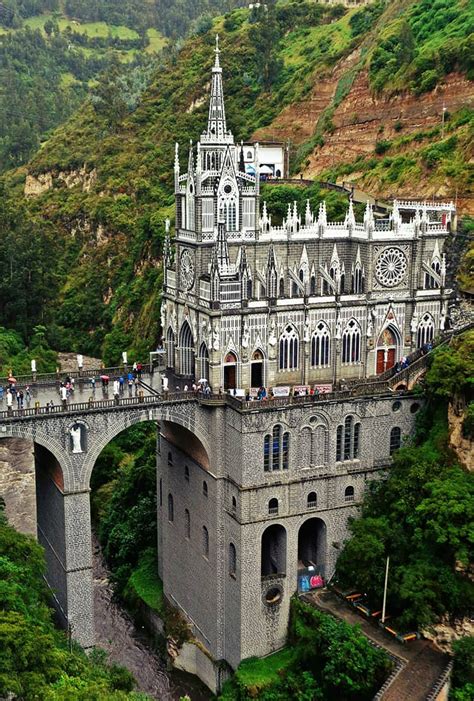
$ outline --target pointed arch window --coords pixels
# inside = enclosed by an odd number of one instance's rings
[[[426,313],[423,317],[419,323],[417,331],[417,348],[422,348],[426,343],[431,343],[434,337],[434,322],[433,318],[430,314]]]
[[[298,369],[299,359],[299,337],[295,329],[292,325],[288,325],[285,329],[280,338],[279,347],[279,370],[294,370]]]
[[[361,333],[359,324],[353,319],[351,319],[344,330],[342,337],[342,363],[347,364],[351,364],[360,362],[361,356]]]
[[[189,376],[194,376],[194,343],[191,329],[187,321],[181,327],[179,339],[180,361],[180,371],[182,375]]]
[[[202,342],[199,349],[199,356],[198,360],[199,360],[200,371],[199,373],[201,378],[209,380],[209,354],[207,346],[205,342]]]
[[[285,296],[285,284],[284,279],[285,278],[281,277],[279,283],[279,297],[282,298]]]
[[[311,295],[315,295],[316,293],[316,276],[313,274],[310,279],[310,293]]]
[[[272,298],[276,298],[277,288],[277,278],[276,273],[274,269],[273,268],[270,272],[269,279],[269,296]]]
[[[171,327],[169,327],[167,333],[167,368],[174,368],[175,360],[175,335]]]
[[[195,199],[193,193],[193,187],[192,182],[189,186],[189,191],[186,198],[187,206],[186,229],[190,231],[195,231]]]
[[[425,271],[425,280],[424,285],[425,289],[439,289],[439,284],[431,274]],[[435,258],[431,263],[431,268],[437,275],[441,275],[441,265],[439,259]]]
[[[327,367],[330,363],[330,334],[327,325],[323,322],[319,322],[314,333],[313,334],[311,342],[311,367]]]
[[[359,294],[364,292],[364,284],[365,280],[362,268],[358,262],[353,270],[352,277],[352,290],[351,290],[353,294]]]

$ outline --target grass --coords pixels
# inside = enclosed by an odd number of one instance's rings
[[[149,40],[149,44],[146,48],[146,53],[156,53],[162,50],[167,42],[166,38],[157,30],[153,28],[149,28],[147,31],[147,35]]]
[[[294,660],[294,649],[286,647],[281,650],[265,658],[250,658],[241,662],[236,672],[236,677],[239,684],[249,690],[261,690],[277,682],[280,678],[280,673],[288,668]],[[252,698],[255,694],[251,693]]]
[[[161,580],[158,575],[157,569],[156,554],[152,549],[148,549],[143,553],[138,566],[131,575],[127,586],[131,588],[138,597],[148,606],[161,616],[163,617],[165,613],[163,590],[163,585]]]
[[[110,35],[121,39],[138,39],[138,33],[134,30],[124,26],[117,26],[109,25],[105,22],[81,23],[76,20],[70,20],[64,17],[59,17],[56,20],[61,32],[70,27],[72,31],[85,34],[90,37],[106,37]],[[47,20],[55,20],[54,14],[49,13],[31,17],[25,20],[24,24],[32,29],[39,29],[44,31],[44,25]]]

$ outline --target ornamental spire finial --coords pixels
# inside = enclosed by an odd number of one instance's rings
[[[220,35],[216,34],[216,40],[215,38],[216,43],[215,48],[215,63],[214,67],[216,68],[220,68],[219,59],[220,50],[219,47],[219,36]]]

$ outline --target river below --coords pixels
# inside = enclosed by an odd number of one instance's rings
[[[178,701],[181,696],[188,694],[192,701],[209,701],[212,697],[211,693],[202,685],[196,677],[175,672],[169,672],[166,667],[166,662],[150,646],[144,633],[137,628],[128,612],[115,600],[108,570],[97,539],[93,536],[93,562],[95,622],[96,644],[107,652],[109,661],[125,667],[134,675],[137,683],[137,689],[160,701]]]

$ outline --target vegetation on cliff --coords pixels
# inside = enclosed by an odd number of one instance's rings
[[[40,698],[45,701],[101,701],[105,699],[112,701],[146,701],[147,696],[133,692],[134,682],[132,675],[126,669],[105,663],[105,655],[98,650],[88,656],[79,648],[69,642],[65,633],[57,630],[52,623],[52,612],[48,607],[48,595],[43,578],[45,567],[43,550],[32,537],[19,534],[7,523],[0,503],[0,697],[5,698],[19,698],[29,701]]]
[[[448,443],[447,404],[457,393],[472,398],[474,369],[474,332],[470,331],[448,346],[442,346],[436,353],[425,380],[426,408],[421,412],[415,439],[397,451],[386,480],[373,483],[363,505],[361,517],[350,522],[351,537],[345,544],[337,563],[337,576],[343,584],[357,587],[366,592],[373,605],[381,604],[386,557],[390,555],[390,578],[388,590],[388,610],[394,622],[404,630],[428,626],[444,613],[459,616],[467,615],[474,605],[474,585],[468,574],[474,552],[474,477],[457,463]]]
[[[225,684],[219,701],[249,701],[254,698],[263,701],[285,701],[289,699],[309,699],[319,701],[334,697],[342,701],[362,701],[372,699],[388,675],[391,665],[388,657],[384,651],[371,646],[358,627],[334,619],[295,597],[291,603],[289,634],[289,647],[264,659],[251,658],[242,662],[231,680]]]

